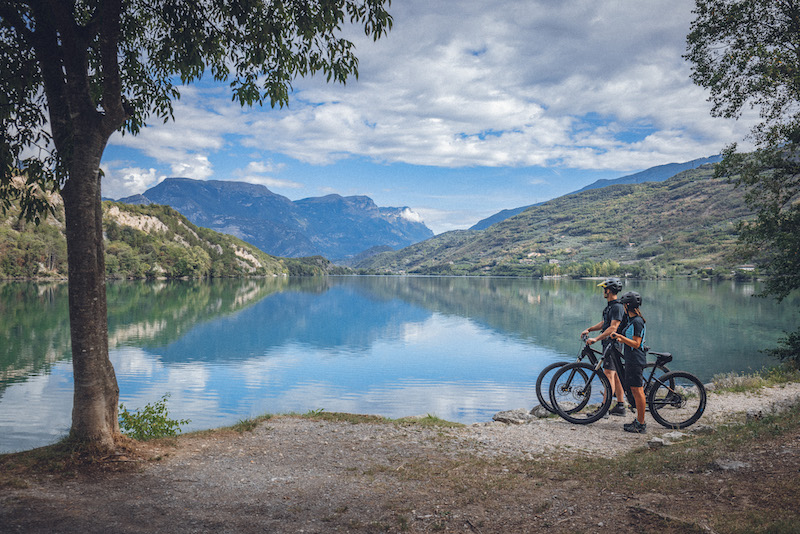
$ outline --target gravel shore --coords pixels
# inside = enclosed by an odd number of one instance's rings
[[[591,425],[577,426],[555,418],[538,419],[519,426],[490,421],[457,428],[424,427],[419,425],[331,422],[292,417],[273,417],[249,432],[219,431],[182,436],[176,445],[147,444],[140,451],[147,460],[136,462],[133,470],[66,476],[62,473],[36,476],[6,485],[0,495],[0,532],[94,533],[303,532],[575,532],[601,532],[612,518],[620,531],[642,531],[642,509],[655,518],[659,531],[678,532],[686,529],[661,530],[665,509],[675,516],[704,497],[706,489],[679,502],[679,495],[621,495],[593,502],[592,487],[534,472],[539,461],[577,455],[612,456],[647,445],[651,439],[671,433],[648,418],[648,434],[640,435],[623,433],[621,426],[633,418],[632,414],[625,417],[609,417]],[[748,394],[710,393],[704,417],[683,434],[707,431],[715,425],[743,421],[800,402],[800,384],[789,384]],[[790,437],[790,443],[762,453],[765,460],[752,469],[771,469],[782,476],[800,457],[800,438]],[[723,477],[740,476],[745,483],[756,477],[743,472],[705,478],[723,491],[732,483]],[[763,492],[757,486],[748,498],[752,500]],[[651,513],[656,502],[660,511]]]

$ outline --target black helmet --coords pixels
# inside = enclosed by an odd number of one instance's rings
[[[628,306],[631,309],[640,307],[642,303],[642,298],[640,294],[636,292],[630,291],[620,296],[618,300],[621,303]]]
[[[597,285],[602,288],[611,290],[614,294],[619,293],[622,288],[622,284],[619,278],[609,278]]]

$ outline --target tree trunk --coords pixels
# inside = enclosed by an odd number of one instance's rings
[[[65,206],[68,267],[70,322],[74,383],[74,397],[70,437],[103,450],[113,450],[115,436],[119,433],[118,412],[119,390],[114,370],[108,355],[108,336],[100,173],[99,165],[105,143],[97,137],[91,142],[91,135],[86,135],[80,146],[76,146],[69,170],[69,178],[62,191]]]

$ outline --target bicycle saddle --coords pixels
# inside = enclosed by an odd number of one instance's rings
[[[664,363],[669,363],[673,359],[671,353],[661,352],[650,351],[649,353],[656,356],[661,359],[662,359]]]

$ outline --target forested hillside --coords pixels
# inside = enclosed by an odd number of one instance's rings
[[[104,221],[107,275],[111,278],[142,278],[215,277],[324,274],[335,269],[327,260],[318,257],[293,259],[273,257],[234,237],[196,226],[172,208],[159,205],[135,206],[120,203],[104,202]],[[63,208],[57,196],[54,201],[57,208],[55,216],[49,216],[39,226],[19,219],[19,210],[12,208],[0,223],[0,278],[21,278],[66,277],[67,261]]]
[[[557,275],[601,276],[625,272],[644,277],[694,273],[711,274],[720,270],[729,271],[739,263],[731,253],[736,242],[738,223],[750,216],[741,193],[725,180],[713,178],[713,167],[704,166],[678,174],[665,182],[617,185],[559,197],[483,230],[449,232],[394,253],[386,252],[361,262],[356,266],[366,272],[402,272],[406,273],[472,275],[479,274],[540,276]]]

